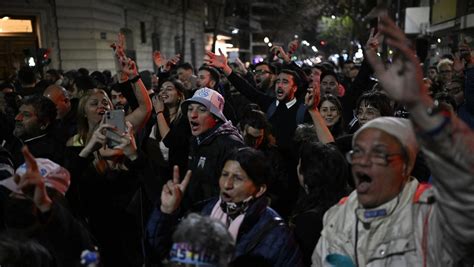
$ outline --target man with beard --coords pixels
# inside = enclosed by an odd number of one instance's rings
[[[49,98],[42,96],[25,99],[18,112],[15,118],[15,127],[13,133],[15,137],[21,140],[26,146],[27,144],[33,156],[47,158],[60,163],[63,161],[63,153],[64,147],[59,140],[56,139],[52,130],[57,114],[57,110],[55,105]],[[16,150],[14,151],[10,151],[16,167],[19,164],[23,163],[23,157],[20,150]]]
[[[223,55],[217,55],[211,52],[206,53],[209,56],[208,65],[221,69],[234,86],[238,90],[250,100],[259,105],[262,111],[266,112],[267,117],[272,127],[278,147],[283,151],[290,152],[291,143],[297,124],[311,121],[303,102],[297,100],[296,95],[298,88],[303,82],[300,74],[292,69],[282,69],[277,76],[275,84],[275,97],[270,96],[258,90],[249,84],[246,80],[234,73],[232,69],[227,62],[227,58]],[[285,53],[281,49],[279,53]],[[288,65],[289,68],[293,63]]]
[[[129,107],[127,99],[118,88],[114,87],[112,87],[111,90],[111,100],[113,104],[115,109],[123,109],[126,113],[127,115],[129,112]]]
[[[275,97],[275,81],[277,76],[276,73],[276,67],[271,64],[267,62],[260,62],[255,65],[254,78],[257,88],[258,89],[262,92],[270,96]]]

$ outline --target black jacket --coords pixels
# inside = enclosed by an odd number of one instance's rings
[[[80,261],[81,252],[86,249],[93,250],[94,246],[88,231],[79,221],[74,218],[67,208],[67,204],[63,196],[52,189],[48,188],[48,193],[53,202],[51,210],[45,213],[41,213],[34,205],[31,201],[23,200],[17,200],[9,197],[12,192],[5,187],[0,186],[0,249],[2,256],[8,250],[8,246],[15,246],[15,248],[24,253],[33,252],[26,246],[20,244],[35,243],[44,248],[50,255],[53,262],[51,266],[65,267],[74,266],[81,266]],[[26,259],[22,262],[29,262],[28,266],[34,266],[34,259]],[[7,261],[2,263],[2,257],[0,257],[0,264],[8,263],[12,258],[3,258]],[[6,244],[10,238],[16,243]],[[10,256],[14,258],[14,252]],[[22,208],[26,210],[21,211]]]
[[[267,198],[263,197],[255,200],[246,211],[244,219],[239,229],[235,246],[234,259],[240,256],[251,255],[256,255],[261,256],[272,266],[303,266],[302,256],[297,244],[286,225],[275,211],[268,207]],[[148,222],[147,229],[147,241],[157,255],[162,258],[168,256],[171,245],[171,236],[177,223],[178,217],[178,212],[171,214],[165,214],[161,212],[159,206],[156,206]],[[204,202],[205,205],[199,213],[209,217],[213,209],[219,198],[213,198]]]
[[[184,211],[194,203],[213,197],[219,194],[219,186],[218,182],[221,170],[223,166],[226,154],[233,149],[243,147],[244,143],[237,129],[229,121],[219,125],[198,137],[192,137],[191,146],[189,157],[188,167],[192,172],[192,177],[185,196]]]

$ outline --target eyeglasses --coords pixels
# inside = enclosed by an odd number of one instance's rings
[[[405,154],[403,153],[396,153],[388,154],[384,152],[371,151],[368,156],[370,160],[370,163],[373,164],[383,166],[388,166],[389,164],[392,160],[391,158],[398,156],[402,156]],[[350,165],[365,164],[364,160],[367,154],[360,150],[356,149],[357,150],[352,150],[346,153],[346,159]]]

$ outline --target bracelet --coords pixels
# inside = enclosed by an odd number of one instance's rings
[[[159,111],[155,113],[157,115],[164,112],[165,111]]]
[[[129,80],[130,83],[135,83],[142,78],[140,77],[142,76],[138,75],[132,79]]]

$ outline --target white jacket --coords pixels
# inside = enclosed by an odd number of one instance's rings
[[[355,191],[348,198],[328,210],[324,217],[324,227],[319,241],[312,255],[312,266],[332,266],[326,261],[327,256],[337,254],[349,257],[356,266],[472,266],[474,253],[474,133],[456,118],[435,137],[424,136],[420,141],[433,177],[433,187],[420,184],[411,177],[398,197],[374,209],[368,210],[359,207]],[[465,264],[469,261],[470,265]]]

